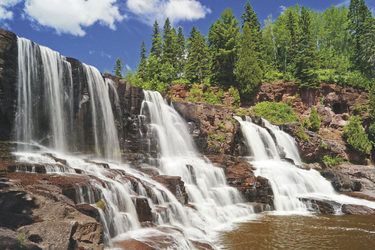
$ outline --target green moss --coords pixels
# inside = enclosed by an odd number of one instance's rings
[[[227,119],[229,121],[234,125],[235,125],[235,120],[231,117],[228,116]]]
[[[225,140],[220,134],[217,138],[218,141],[222,143],[226,142],[225,141]]]

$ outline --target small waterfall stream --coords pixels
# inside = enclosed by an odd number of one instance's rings
[[[330,182],[321,176],[318,171],[312,169],[308,170],[304,170],[297,167],[289,162],[281,160],[279,155],[275,155],[277,146],[281,146],[284,150],[288,158],[293,159],[297,166],[301,164],[296,144],[293,138],[288,135],[265,120],[262,121],[268,129],[276,136],[276,143],[266,129],[254,124],[248,116],[244,122],[240,117],[235,118],[241,123],[241,129],[250,153],[249,158],[252,165],[256,167],[255,175],[266,177],[270,181],[274,196],[274,202],[275,210],[279,212],[294,213],[306,213],[308,210],[307,205],[299,199],[303,198],[335,201],[341,204],[351,204],[362,205],[375,208],[375,202],[357,199],[342,195],[337,194],[334,190]]]

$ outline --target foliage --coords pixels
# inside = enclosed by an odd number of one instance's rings
[[[201,35],[200,31],[195,31],[194,25],[191,34],[189,38],[188,57],[186,64],[186,74],[192,83],[198,83],[196,82],[202,83],[204,78],[208,77],[209,71],[209,53],[207,44],[206,44],[204,36]]]
[[[208,39],[211,52],[211,64],[210,68],[211,74],[211,84],[227,85],[231,85],[235,84],[235,78],[234,71],[237,60],[238,52],[238,40],[240,32],[239,23],[232,10],[228,8],[221,14],[221,18],[211,25],[208,35]]]
[[[341,158],[332,158],[327,155],[324,155],[323,157],[323,161],[330,167],[334,167],[336,165],[340,163],[345,162],[345,160]]]
[[[17,238],[21,245],[24,245],[25,241],[25,236],[22,232],[21,234],[19,234]]]
[[[235,121],[232,117],[228,116],[227,119],[229,121],[234,125],[235,125]]]
[[[263,71],[260,64],[259,52],[257,52],[257,45],[254,36],[253,32],[249,23],[245,22],[242,30],[243,32],[240,39],[239,48],[239,53],[238,60],[236,64],[236,79],[238,83],[238,87],[241,97],[249,99],[253,97],[258,86],[261,82],[263,75]]]
[[[298,129],[297,136],[301,139],[307,142],[311,141],[309,139],[309,138],[301,126],[298,126]]]
[[[328,145],[322,141],[319,142],[319,147],[327,150],[328,149]]]
[[[278,103],[265,101],[265,102],[258,103],[253,109],[254,114],[256,115],[264,118],[272,123],[276,123],[278,124],[292,122],[297,122],[298,118],[291,107],[284,103]]]
[[[218,141],[222,143],[226,142],[225,141],[225,140],[220,134],[217,138]]]
[[[236,110],[239,107],[240,103],[240,96],[238,90],[236,89],[232,86],[229,90],[229,95],[233,97],[234,99],[233,104],[233,106]]]
[[[113,72],[115,75],[116,76],[121,79],[123,79],[122,73],[123,71],[123,67],[122,60],[119,58],[118,58],[114,67],[114,71]]]
[[[372,145],[369,139],[368,140],[368,136],[362,126],[362,121],[360,117],[358,116],[351,116],[349,120],[349,124],[348,125],[344,127],[343,134],[349,146],[351,146],[353,149],[362,154],[368,154],[372,149]]]
[[[310,130],[315,131],[313,132],[318,132],[320,128],[321,122],[321,120],[315,108],[316,107],[312,107],[310,113],[309,119],[310,125]]]
[[[223,123],[219,122],[218,127],[219,125],[220,130],[223,132],[227,132]]]
[[[301,123],[301,126],[307,129],[310,128],[311,125],[309,119],[303,119]]]
[[[140,64],[139,62],[137,73],[136,72],[137,78],[138,78],[142,80],[143,82],[147,80],[148,76],[147,71],[147,55],[146,57],[147,50],[146,45],[144,40],[143,40],[141,45],[140,60]]]

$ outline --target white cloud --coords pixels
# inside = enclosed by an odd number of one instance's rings
[[[127,70],[131,71],[131,67],[127,64],[125,66]]]
[[[280,14],[284,14],[284,13],[287,8],[286,6],[282,5],[280,7],[279,5],[280,13]]]
[[[17,4],[23,0],[0,0],[0,20],[12,20],[13,18],[13,12],[9,10],[9,9]]]
[[[112,29],[116,29],[115,22],[119,22],[127,17],[124,15],[120,14],[118,6],[116,6],[116,0],[26,0],[24,10],[30,20],[43,26],[54,28],[59,33],[69,33],[73,35],[84,36],[85,34],[84,28],[92,25],[98,21],[101,25],[105,25]]]
[[[127,0],[127,6],[129,11],[137,15],[139,19],[149,25],[153,24],[156,19],[160,23],[169,17],[171,22],[175,24],[182,20],[191,21],[203,18],[212,11],[207,7],[202,5],[199,1],[195,0]]]

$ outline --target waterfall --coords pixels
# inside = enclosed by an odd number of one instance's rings
[[[120,155],[120,150],[113,112],[109,92],[114,93],[114,102],[117,107],[119,100],[115,88],[110,80],[105,81],[97,68],[81,63],[83,84],[87,85],[91,121],[87,123],[85,128],[74,126],[74,102],[72,71],[71,66],[64,56],[46,47],[38,45],[24,38],[18,38],[18,90],[16,128],[16,140],[27,144],[20,144],[20,149],[30,150],[29,143],[38,143],[49,147],[60,152],[69,152],[73,150],[72,145],[76,143],[78,138],[87,141],[93,140],[94,144],[90,147],[98,156],[119,161]],[[93,139],[90,138],[91,134],[84,130],[92,131]],[[80,100],[81,104],[87,100]],[[82,144],[82,141],[77,141]]]
[[[375,208],[375,202],[371,202],[337,194],[334,190],[330,182],[323,178],[318,171],[312,169],[308,170],[304,170],[297,167],[289,162],[281,160],[279,156],[274,156],[275,150],[279,146],[283,148],[288,158],[293,159],[296,164],[300,165],[301,161],[298,154],[298,149],[294,139],[265,120],[263,120],[265,125],[275,136],[275,142],[267,130],[251,122],[249,116],[244,122],[240,117],[235,118],[240,122],[241,128],[245,141],[250,153],[249,158],[252,165],[256,168],[255,175],[264,177],[268,179],[271,185],[274,195],[274,205],[276,211],[292,213],[307,212],[307,205],[300,200],[301,198],[336,201],[341,204],[357,204]]]
[[[189,203],[195,207],[200,217],[192,220],[192,224],[207,232],[223,224],[248,215],[252,214],[252,208],[244,203],[237,189],[230,187],[226,184],[226,178],[223,169],[215,167],[209,162],[204,160],[198,153],[194,145],[192,138],[189,133],[186,123],[173,107],[168,105],[167,103],[158,92],[144,91],[145,99],[142,104],[141,113],[141,117],[145,118],[149,117],[151,125],[148,135],[150,142],[153,137],[157,137],[158,163],[162,175],[180,176],[184,182],[189,198]]]
[[[22,38],[18,38],[19,57],[17,119],[16,123],[17,139],[23,147],[14,153],[18,162],[29,163],[21,166],[16,170],[34,172],[42,167],[49,174],[60,175],[78,180],[74,189],[78,191],[73,199],[76,204],[87,203],[97,207],[103,227],[105,244],[109,247],[116,247],[116,242],[131,238],[142,241],[156,248],[160,246],[155,238],[168,239],[171,248],[193,249],[195,241],[205,242],[211,238],[215,231],[239,219],[243,220],[252,218],[253,207],[245,203],[237,189],[227,186],[223,169],[215,167],[198,153],[184,121],[173,108],[156,92],[145,91],[145,100],[142,105],[140,120],[150,121],[150,128],[146,135],[150,141],[157,141],[157,156],[154,160],[162,175],[182,177],[189,200],[184,201],[178,200],[174,194],[162,184],[145,174],[119,161],[120,150],[115,118],[120,118],[119,99],[114,82],[109,79],[104,79],[96,68],[80,63],[74,76],[74,80],[79,82],[73,88],[73,74],[69,60],[54,51]],[[152,228],[146,228],[140,220],[136,205],[138,200],[146,201],[150,208]],[[73,154],[78,149],[95,151],[97,157]],[[178,194],[184,191],[175,187]]]
[[[48,48],[34,44],[33,42],[23,38],[18,38],[18,53],[19,57],[18,64],[18,115],[16,118],[16,137],[19,142],[40,142],[47,141],[47,145],[60,151],[67,151],[66,137],[72,123],[72,105],[73,101],[72,96],[72,79],[70,63],[66,61],[66,58]]]
[[[95,145],[95,150],[97,154],[103,157],[115,160],[120,160],[120,150],[115,121],[109,95],[110,85],[110,81],[105,81],[99,71],[95,68],[89,65],[83,64],[83,68],[87,79],[88,87],[91,100],[91,105],[93,130]]]

